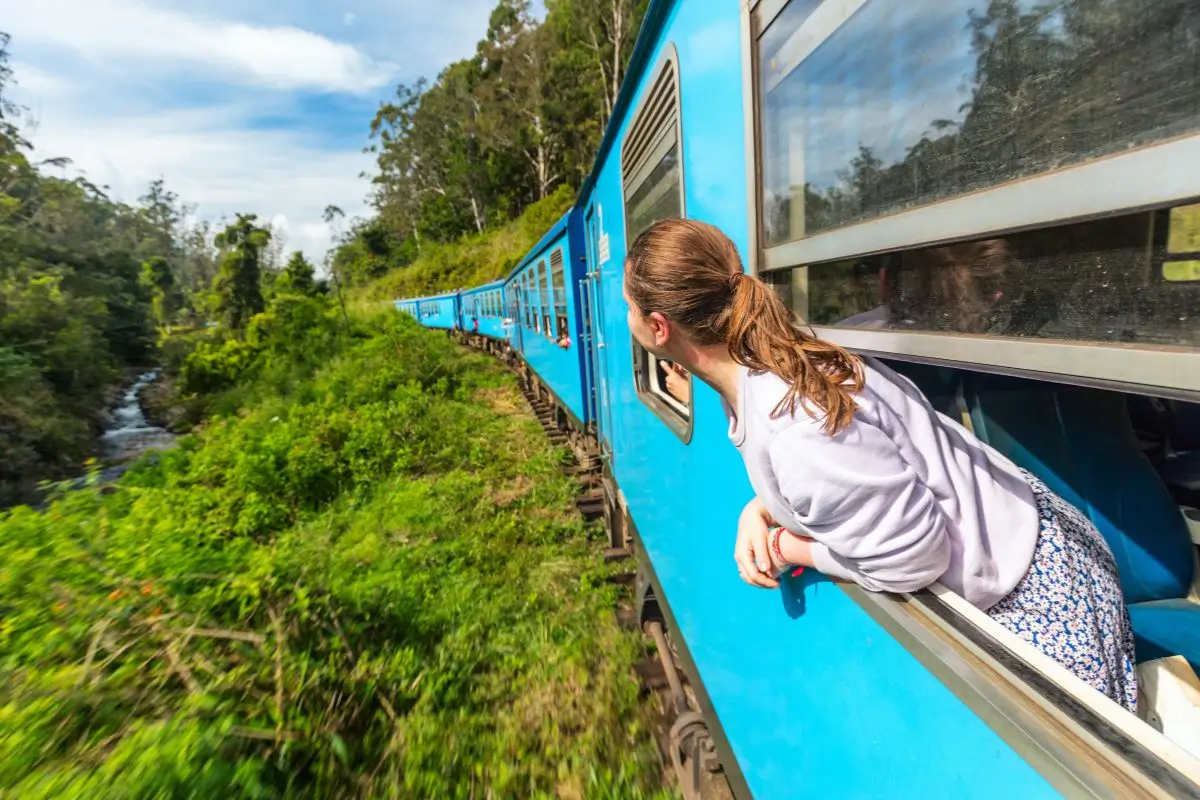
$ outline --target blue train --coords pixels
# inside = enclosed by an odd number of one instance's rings
[[[688,793],[703,793],[704,775],[719,771],[736,797],[1200,797],[1200,572],[1195,543],[1200,534],[1200,203],[1200,6],[1190,0],[1011,0],[652,0],[591,173],[572,208],[504,279],[463,292],[395,302],[426,326],[453,329],[480,347],[508,356],[600,468],[613,547],[637,555],[641,620],[687,678],[676,682],[674,756]],[[916,382],[940,410],[1037,475],[1092,518],[1114,549],[1135,630],[1141,700],[1138,716],[1125,712],[941,586],[904,596],[868,592],[807,572],[769,593],[742,584],[732,559],[736,520],[751,491],[716,394],[700,383],[669,392],[663,368],[631,339],[622,292],[623,256],[634,237],[657,219],[684,216],[714,222],[735,241],[749,270],[766,280],[819,336],[885,359]]]

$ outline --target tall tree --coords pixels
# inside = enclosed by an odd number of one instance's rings
[[[140,284],[151,293],[153,311],[160,328],[167,328],[175,309],[175,299],[176,285],[174,273],[165,257],[155,256],[141,263]]]
[[[344,323],[348,328],[349,324],[342,289],[342,283],[337,266],[336,260],[331,253],[327,258],[331,277],[334,282],[335,291],[337,295],[343,318]],[[330,227],[336,241],[341,223],[345,216],[344,211],[337,205],[331,204],[326,206],[323,215],[323,219]]]
[[[237,219],[216,237],[216,245],[223,250],[220,270],[214,287],[218,296],[218,310],[230,328],[241,331],[252,316],[263,311],[264,303],[261,287],[261,256],[270,239],[269,231],[257,225],[257,214],[238,214]]]
[[[314,268],[307,260],[301,251],[294,251],[276,282],[276,290],[304,295],[311,295],[316,293],[316,285],[314,279]]]

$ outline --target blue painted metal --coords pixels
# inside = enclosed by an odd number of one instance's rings
[[[619,148],[636,103],[667,45],[678,52],[683,139],[682,154],[687,216],[719,224],[746,256],[748,221],[739,4],[721,0],[652,0],[594,167],[572,210],[558,221],[503,281],[509,343],[574,414],[586,421],[596,418],[601,439],[649,560],[713,710],[749,791],[759,798],[822,797],[1057,797],[1045,779],[840,589],[810,572],[773,593],[751,588],[740,581],[731,559],[738,514],[752,493],[743,465],[726,435],[727,425],[717,394],[695,381],[694,433],[687,446],[637,398],[622,281],[626,242]],[[561,245],[568,265],[571,346],[564,349],[542,330],[542,294],[535,282],[539,263]],[[421,318],[423,324],[440,328],[435,318]]]
[[[417,317],[419,322],[426,327],[449,330],[458,328],[459,322],[459,292],[453,292],[430,297],[412,299],[398,302],[415,302],[417,306]]]
[[[508,335],[504,325],[503,281],[495,281],[475,288],[460,292],[459,311],[459,328],[464,331],[472,331],[497,339],[504,339]]]
[[[407,299],[403,300],[397,300],[393,302],[396,309],[413,317],[418,319],[418,301],[414,299]]]
[[[584,298],[577,289],[586,271],[580,213],[575,208],[562,216],[511,272],[505,283],[518,301],[519,312],[514,319],[514,325],[522,329],[509,340],[570,413],[585,425],[591,421],[591,409],[587,394],[584,337]],[[564,281],[568,339],[563,346],[558,335],[555,306],[550,275],[552,254],[561,249],[563,259]]]

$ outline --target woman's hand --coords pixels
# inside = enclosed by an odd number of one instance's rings
[[[735,547],[735,558],[742,579],[752,585],[762,588],[776,588],[779,582],[775,579],[768,539],[769,528],[773,521],[760,500],[756,497],[747,504],[739,518],[737,541]]]

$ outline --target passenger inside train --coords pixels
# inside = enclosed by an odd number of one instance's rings
[[[839,346],[802,332],[781,300],[761,280],[745,274],[735,246],[717,227],[693,220],[674,219],[657,222],[638,237],[628,252],[624,287],[633,337],[651,354],[698,377],[720,394],[730,419],[730,438],[742,455],[755,493],[740,517],[734,556],[743,581],[771,589],[785,568],[808,567],[872,591],[913,592],[939,582],[1125,709],[1138,711],[1133,632],[1112,550],[1090,518],[1035,476],[935,408],[917,386],[876,359],[853,355]],[[981,326],[1003,293],[985,290],[967,310]],[[776,524],[788,530],[773,549],[769,529]]]

